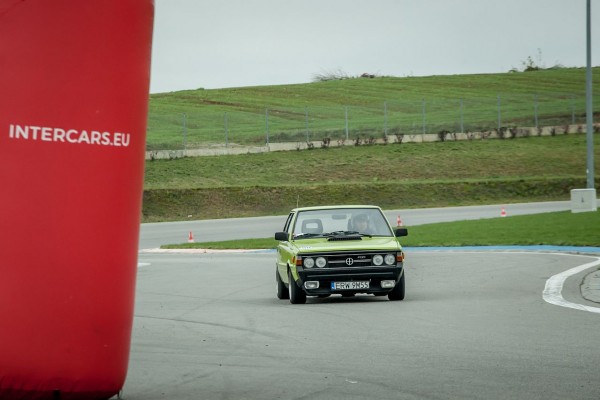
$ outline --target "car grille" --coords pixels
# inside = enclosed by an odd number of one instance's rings
[[[360,253],[350,252],[346,253],[324,254],[323,253],[317,254],[303,255],[303,257],[312,257],[310,258],[324,257],[327,261],[325,268],[350,268],[373,267],[389,267],[389,265],[374,266],[371,259],[377,254],[384,256],[386,254],[395,253],[395,251],[382,251],[380,252],[368,252]],[[315,266],[313,269],[320,269]]]
[[[367,254],[356,255],[358,254],[352,254],[350,255],[337,255],[326,257],[327,261],[330,268],[343,267],[351,267],[353,266],[358,267],[371,266],[373,254],[365,255]]]

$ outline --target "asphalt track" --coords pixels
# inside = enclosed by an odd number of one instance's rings
[[[182,243],[187,241],[191,231],[196,242],[268,237],[283,228],[287,215],[281,216],[203,220],[193,220],[181,222],[154,223],[142,224],[139,249],[158,247],[164,244]],[[385,215],[394,226],[399,216],[404,225],[411,226],[440,222],[492,218],[500,217],[503,208],[507,216],[570,210],[570,201],[557,201],[553,202],[531,203],[440,208],[385,210]]]
[[[556,253],[547,249],[484,249],[423,249],[407,252],[407,300],[398,303],[371,296],[347,298],[310,299],[306,305],[292,305],[275,297],[273,252],[169,254],[140,251],[133,336],[128,377],[121,397],[128,399],[558,399],[597,399],[600,392],[600,348],[597,344],[600,333],[600,314],[585,309],[598,309],[600,305],[582,298],[580,287],[583,278],[600,263],[597,254]],[[583,306],[577,309],[549,302],[547,295],[556,295],[557,285],[547,285],[552,278],[586,265],[591,266],[559,279],[558,293],[565,303]],[[139,248],[150,249],[159,238],[153,223],[149,240],[142,237]],[[262,226],[257,220],[236,220],[237,233],[246,230],[246,224]],[[167,226],[166,243],[174,233],[173,226]],[[184,233],[193,223],[185,223],[181,228]],[[274,216],[266,225],[279,222]],[[451,217],[461,212],[452,208]]]

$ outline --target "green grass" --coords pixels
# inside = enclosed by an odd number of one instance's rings
[[[142,222],[147,222],[285,214],[296,205],[371,203],[388,209],[559,200],[568,200],[571,189],[585,186],[586,138],[582,132],[567,135],[425,143],[398,143],[322,148],[310,150],[146,161]],[[464,120],[467,127],[472,121],[496,125],[498,94],[502,100],[502,122],[533,126],[533,97],[538,96],[539,124],[569,123],[574,109],[577,123],[584,122],[583,89],[585,85],[585,69],[568,68],[519,73],[398,78],[355,79],[305,84],[188,91],[151,95],[148,146],[173,141],[182,144],[181,115],[187,113],[187,142],[210,142],[223,137],[224,113],[228,114],[231,143],[243,137],[250,142],[257,136],[264,143],[265,107],[269,108],[270,134],[284,133],[291,140],[303,140],[307,107],[311,135],[318,131],[334,138],[343,128],[343,106],[348,105],[350,112],[350,131],[362,135],[383,135],[383,101],[388,103],[388,126],[391,132],[410,133],[413,128],[419,131],[422,120],[422,100],[426,99],[427,123],[451,128],[456,126],[458,99],[463,99]],[[596,134],[595,159],[600,160],[600,135]],[[596,162],[595,176],[600,179],[600,163]],[[600,68],[593,68],[596,80],[600,79]],[[600,98],[593,104],[600,110]]]
[[[572,134],[558,136],[466,141],[353,146],[336,148],[205,157],[190,157],[173,160],[155,160],[146,162],[145,179],[145,189],[190,189],[236,187],[267,187],[292,186],[309,188],[315,185],[350,184],[360,183],[367,184],[391,182],[419,183],[540,178],[576,177],[585,176],[586,160],[586,134]],[[595,157],[600,160],[600,146],[595,146]],[[600,171],[600,163],[596,163],[597,176]]]
[[[498,127],[498,96],[500,96],[501,121],[503,126],[534,126],[534,109],[537,96],[538,123],[542,126],[570,124],[574,116],[576,124],[585,122],[585,68],[563,68],[520,73],[486,74],[418,77],[381,77],[374,79],[354,79],[291,85],[265,86],[204,90],[200,89],[156,94],[150,96],[147,141],[148,150],[171,149],[191,148],[212,143],[225,143],[225,122],[226,118],[228,142],[242,144],[264,144],[266,140],[266,110],[268,109],[270,142],[305,141],[308,134],[311,141],[329,137],[335,140],[345,137],[345,118],[346,106],[348,111],[348,128],[350,137],[382,137],[386,124],[384,113],[384,102],[387,108],[387,133],[419,134],[423,132],[423,113],[425,109],[425,129],[427,133],[436,133],[441,130],[458,131],[460,127],[462,102],[462,120],[466,131],[480,131]],[[596,82],[600,79],[600,68],[593,68],[593,78]],[[596,111],[600,110],[600,97],[593,102]]]
[[[409,236],[400,239],[401,244],[407,247],[440,246],[476,246],[499,245],[546,245],[569,246],[585,246],[600,247],[600,212],[573,213],[568,212],[560,212],[477,220],[451,222],[421,225],[409,227]],[[272,238],[261,238],[255,239],[165,245],[161,248],[241,249],[268,249],[277,247],[277,242]]]
[[[574,213],[568,212],[561,212],[507,217],[482,220],[452,222],[415,226],[410,228],[410,236],[402,240],[403,244],[407,246],[474,246],[497,245],[546,245],[569,246],[600,246],[600,212]]]
[[[174,244],[162,245],[161,248],[166,249],[215,249],[219,250],[230,249],[271,249],[276,247],[278,242],[271,238],[259,238],[257,239],[250,239],[236,240],[213,242],[184,243],[180,244]]]
[[[352,146],[348,147],[253,154],[147,161],[146,166],[142,221],[147,222],[286,214],[292,207],[328,204],[375,204],[387,209],[414,208],[559,200],[568,200],[570,189],[585,187],[586,153],[586,134],[570,134],[555,136],[470,141]],[[600,180],[600,163],[596,162],[595,176]],[[600,160],[600,146],[595,145],[595,159]]]

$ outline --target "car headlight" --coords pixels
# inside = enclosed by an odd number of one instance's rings
[[[385,257],[385,263],[388,265],[394,265],[396,262],[396,256],[393,254],[386,254]]]
[[[316,266],[319,268],[324,268],[327,264],[327,262],[325,258],[323,257],[318,257],[316,260]]]
[[[315,262],[313,258],[305,258],[303,262],[305,268],[312,268],[315,264]]]
[[[372,261],[375,266],[379,266],[383,264],[384,260],[383,256],[381,255],[375,255],[372,260]]]

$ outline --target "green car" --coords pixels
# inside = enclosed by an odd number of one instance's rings
[[[403,300],[405,296],[404,254],[397,238],[409,234],[405,228],[397,228],[394,232],[379,206],[331,206],[296,208],[291,211],[286,221],[282,232],[275,232],[275,239],[278,240],[276,273],[277,295],[278,299],[288,299],[294,304],[304,304],[308,296],[327,297],[333,294],[352,296],[358,293],[365,293],[380,296],[387,295],[390,300]]]

